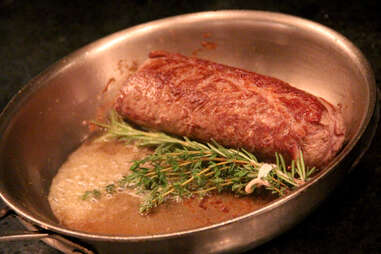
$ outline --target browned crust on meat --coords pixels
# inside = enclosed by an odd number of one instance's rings
[[[149,58],[138,71],[127,80],[116,103],[116,110],[125,117],[138,124],[177,135],[186,136],[203,141],[209,141],[213,139],[226,146],[238,148],[242,147],[257,154],[264,159],[274,158],[274,152],[281,152],[288,160],[297,158],[299,150],[303,151],[306,162],[311,165],[321,166],[326,164],[336,153],[340,148],[344,140],[345,129],[342,118],[337,110],[329,103],[306,92],[295,88],[280,80],[244,70],[193,57],[188,57],[163,51],[154,51],[149,54]],[[318,142],[320,147],[315,147]]]

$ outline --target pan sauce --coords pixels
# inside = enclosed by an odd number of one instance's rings
[[[138,209],[141,198],[132,193],[124,192],[117,193],[110,197],[103,196],[97,201],[85,201],[80,198],[86,190],[101,189],[108,184],[116,181],[128,173],[128,169],[132,161],[141,158],[150,152],[145,149],[138,148],[132,145],[127,145],[116,142],[103,143],[103,142],[89,142],[84,144],[72,154],[59,170],[52,183],[48,199],[53,212],[61,224],[73,229],[96,233],[126,235],[147,235],[174,232],[201,227],[228,220],[250,212],[264,206],[269,200],[262,198],[256,199],[248,197],[238,198],[230,194],[219,194],[202,199],[196,198],[184,200],[179,203],[174,202],[168,202],[153,210],[150,215],[143,216],[138,213]]]

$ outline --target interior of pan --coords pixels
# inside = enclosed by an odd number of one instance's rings
[[[47,199],[50,184],[59,167],[66,158],[90,134],[86,122],[93,119],[101,112],[106,112],[115,93],[125,77],[143,61],[151,50],[167,50],[200,57],[279,78],[341,107],[348,130],[347,143],[342,151],[326,170],[330,170],[334,165],[338,164],[353,147],[365,129],[371,115],[375,101],[375,86],[371,71],[366,61],[358,50],[346,39],[333,31],[311,22],[297,18],[275,13],[244,11],[219,11],[179,16],[145,24],[116,33],[91,44],[66,57],[32,80],[27,85],[9,104],[1,115],[0,130],[1,134],[0,153],[0,192],[3,199],[15,210],[30,220],[44,227],[73,235],[84,234],[60,226],[51,211]]]

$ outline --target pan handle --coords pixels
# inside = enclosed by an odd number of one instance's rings
[[[13,212],[13,210],[8,207],[0,208],[0,220],[12,214],[14,214],[24,224],[29,224],[35,228],[35,231],[8,232],[3,232],[0,236],[0,242],[8,241],[29,240],[43,239],[48,242],[49,245],[62,252],[68,254],[94,254],[96,253],[86,248],[63,237],[59,235],[49,231],[41,229],[31,224]]]

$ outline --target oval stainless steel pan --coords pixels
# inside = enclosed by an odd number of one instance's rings
[[[369,65],[359,50],[341,35],[321,25],[299,18],[281,14],[255,11],[218,11],[184,15],[151,22],[118,32],[86,46],[63,59],[29,82],[12,100],[1,114],[0,123],[0,195],[7,205],[23,218],[43,229],[84,242],[92,249],[100,253],[115,253],[125,251],[132,253],[219,253],[243,251],[265,242],[288,229],[303,218],[323,200],[356,161],[349,155],[365,131],[372,117],[376,102],[376,91],[374,77]],[[170,234],[134,237],[102,235],[75,231],[60,225],[52,214],[47,199],[50,183],[63,161],[89,134],[85,122],[94,118],[101,111],[107,111],[110,99],[125,76],[145,59],[149,51],[158,49],[179,52],[187,55],[196,54],[200,57],[279,78],[342,107],[348,131],[347,141],[344,148],[328,166],[317,174],[314,180],[287,196],[277,200],[254,212],[229,221],[203,228]],[[363,137],[368,143],[373,136],[369,134]],[[373,133],[374,126],[366,133]],[[109,90],[104,94],[105,86]]]

